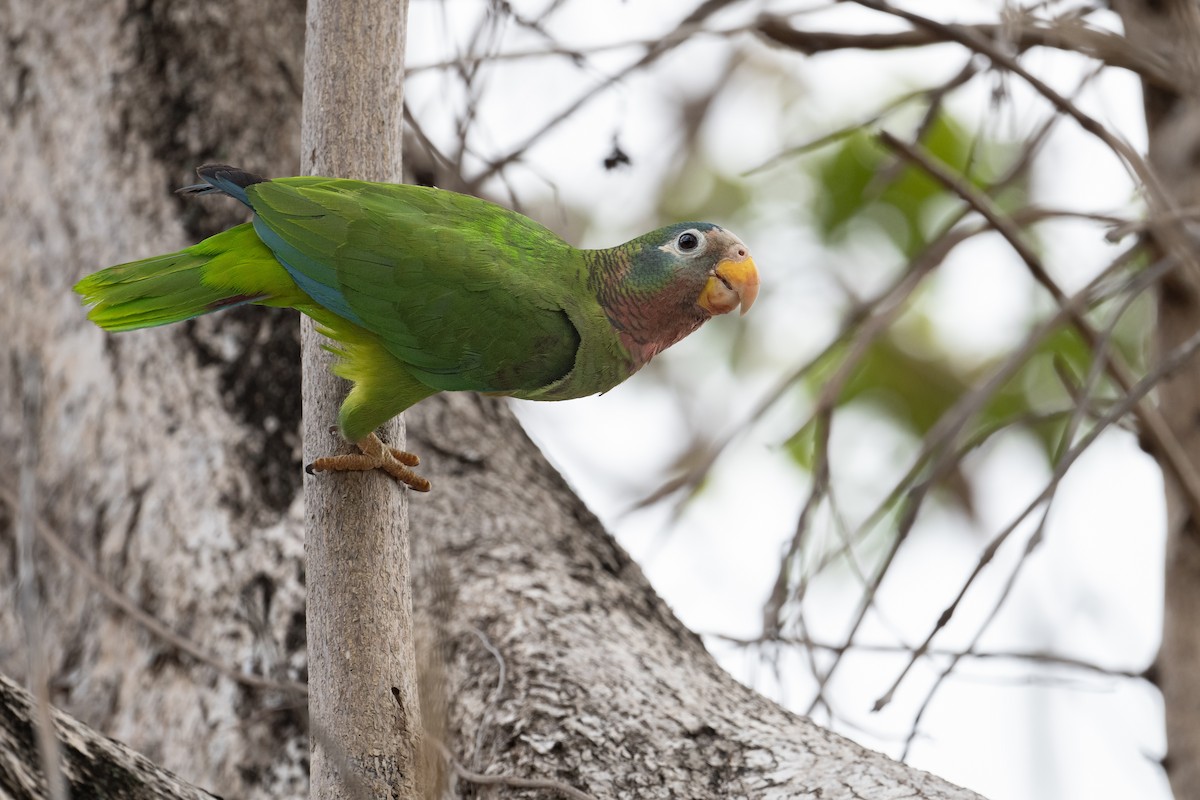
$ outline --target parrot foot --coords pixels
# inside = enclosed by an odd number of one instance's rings
[[[379,468],[401,483],[416,491],[427,492],[432,488],[430,482],[410,469],[419,465],[420,459],[414,454],[384,445],[375,434],[371,434],[355,443],[361,453],[323,457],[306,466],[305,470],[310,474],[328,471],[365,471]]]

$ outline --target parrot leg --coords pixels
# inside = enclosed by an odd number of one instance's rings
[[[372,433],[354,443],[361,453],[323,457],[317,459],[306,467],[307,473],[346,471],[365,471],[379,468],[401,483],[416,491],[427,492],[432,488],[429,481],[409,469],[420,464],[419,457],[409,452],[385,446],[375,434]]]

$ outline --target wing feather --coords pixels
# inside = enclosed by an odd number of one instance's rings
[[[546,229],[521,216],[481,200],[435,189],[319,178],[288,178],[256,184],[246,190],[257,215],[255,229],[303,290],[325,308],[379,336],[387,350],[432,387],[442,390],[468,389],[497,392],[532,390],[549,385],[572,370],[581,337],[568,312],[586,289],[575,261],[580,254]]]

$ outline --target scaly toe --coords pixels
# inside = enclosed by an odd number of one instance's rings
[[[305,466],[305,471],[311,475],[319,472],[334,471],[366,471],[376,469],[381,469],[396,480],[416,491],[425,492],[430,491],[431,483],[408,468],[418,466],[421,460],[414,454],[401,450],[384,446],[376,435],[372,434],[354,444],[361,453],[322,457]]]
[[[376,456],[372,456],[360,453],[323,457],[317,459],[306,467],[306,471],[310,474],[329,471],[365,471],[384,467],[382,460]]]
[[[424,492],[430,491],[431,485],[428,480],[418,475],[397,461],[392,461],[382,465],[382,469],[395,479],[399,481],[415,491]]]
[[[387,448],[393,457],[402,464],[409,467],[414,467],[419,466],[421,462],[419,456],[413,453],[395,448]]]

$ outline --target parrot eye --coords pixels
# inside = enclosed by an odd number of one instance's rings
[[[700,236],[697,231],[689,230],[679,234],[676,240],[676,245],[679,251],[686,253],[696,250],[699,246],[701,242]]]

